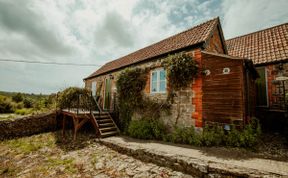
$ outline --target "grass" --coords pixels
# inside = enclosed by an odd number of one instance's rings
[[[60,166],[64,166],[64,171],[66,171],[70,173],[76,173],[77,171],[77,170],[74,163],[74,159],[67,159],[53,158],[49,157],[47,163],[48,161],[48,167],[50,168],[54,168]]]
[[[4,145],[9,148],[12,149],[18,153],[22,153],[27,154],[31,152],[35,152],[44,147],[54,147],[55,145],[55,141],[54,137],[50,137],[53,135],[50,133],[48,134],[44,134],[33,136],[33,139],[30,138],[32,137],[27,137],[10,140],[3,141],[0,145]]]
[[[28,115],[33,113],[33,109],[31,108],[24,108],[20,109],[16,109],[14,113],[20,115]]]

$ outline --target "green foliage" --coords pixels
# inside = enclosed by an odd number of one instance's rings
[[[225,137],[224,131],[222,127],[216,126],[212,127],[205,127],[201,135],[201,141],[203,146],[218,146],[225,142],[225,140],[223,140]]]
[[[13,101],[18,103],[19,102],[23,101],[23,95],[20,93],[18,93],[14,95],[13,94],[12,99]]]
[[[128,68],[121,73],[116,83],[117,88],[118,100],[119,117],[121,118],[120,120],[120,124],[119,129],[125,132],[126,132],[130,123],[133,112],[135,108],[139,107],[139,104],[142,103],[143,99],[143,94],[142,92],[145,86],[146,82],[146,73],[143,69],[137,68],[131,68],[133,69]]]
[[[145,70],[138,68],[131,68],[133,69],[128,68],[120,74],[116,84],[117,85],[117,89],[119,102],[121,102],[121,104],[129,105],[131,108],[136,107],[141,103],[142,103],[143,94],[142,92],[146,84],[147,76]]]
[[[12,113],[14,111],[13,108],[13,103],[12,105],[11,99],[8,98],[8,97],[0,95],[0,113]]]
[[[23,115],[35,113],[48,111],[53,106],[54,109],[55,107],[55,102],[56,98],[56,94],[52,94],[51,96],[45,95],[39,94],[41,95],[31,94],[20,93],[8,92],[4,92],[0,91],[0,113],[13,113],[13,111],[16,115],[12,116],[17,118],[17,114],[21,115]],[[18,98],[22,98],[22,100],[23,101],[19,102],[21,99]]]
[[[26,109],[28,108],[24,108],[22,109],[16,109],[14,113],[20,115],[25,115],[32,114],[33,113],[33,109],[32,108]]]
[[[201,141],[199,136],[195,131],[194,127],[192,126],[190,127],[175,127],[173,132],[172,133],[167,135],[164,140],[167,141],[169,141],[175,143],[189,144],[193,145],[197,145],[197,146],[201,145]]]
[[[197,146],[224,146],[235,147],[252,148],[257,142],[261,133],[260,125],[257,119],[252,119],[251,123],[245,126],[243,130],[238,130],[233,126],[230,131],[226,133],[224,132],[223,128],[219,126],[215,126],[205,127],[202,132],[195,132],[194,127],[190,127],[182,128],[176,127],[173,132],[167,135],[163,140],[176,143],[180,143],[189,144]]]
[[[143,119],[139,120],[134,120],[130,122],[128,130],[128,135],[135,138],[144,139],[162,139],[165,134],[165,130],[166,130],[163,123],[157,120],[151,119]]]
[[[178,90],[184,87],[187,87],[197,75],[199,69],[198,65],[196,61],[192,59],[192,57],[184,53],[179,53],[174,55],[168,56],[168,57],[163,63],[164,66],[167,71],[167,75],[169,79],[169,82],[171,89]]]
[[[33,106],[33,102],[32,99],[28,98],[25,98],[23,101],[24,107],[27,108],[31,108]]]
[[[257,142],[259,137],[261,133],[261,128],[259,122],[256,118],[251,119],[251,123],[245,126],[245,128],[241,131],[238,130],[233,127],[232,128],[232,129],[227,135],[225,138],[225,142],[227,146],[240,147],[252,148]]]
[[[90,94],[90,91],[84,88],[73,87],[69,87],[58,94],[57,106],[62,109],[67,108],[71,108],[75,107],[75,109],[78,105],[78,99],[79,95],[83,96],[81,97],[82,99],[89,98]],[[37,103],[40,105],[43,103]],[[82,103],[84,103],[83,101]],[[87,101],[88,103],[88,100]]]
[[[120,121],[120,130],[124,131],[124,133],[127,131],[132,115],[136,112],[141,114],[142,118],[150,118],[151,120],[159,118],[162,111],[167,111],[167,114],[170,109],[170,105],[165,102],[159,102],[143,96],[143,91],[145,87],[147,78],[147,74],[146,70],[139,68],[131,68],[127,69],[120,74],[116,84],[118,93],[118,105]],[[157,137],[159,136],[154,136]]]

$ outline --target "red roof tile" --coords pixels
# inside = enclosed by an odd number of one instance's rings
[[[219,22],[219,18],[215,18],[185,31],[175,35],[156,43],[149,46],[141,49],[125,56],[115,60],[107,63],[95,72],[90,75],[86,79],[94,77],[113,70],[128,66],[132,64],[140,62],[161,55],[177,50],[204,42],[208,39],[212,32],[216,27]]]
[[[288,59],[288,23],[280,25],[252,33],[237,37],[232,39],[226,40],[226,43],[229,55],[241,57],[251,59],[254,64],[262,64],[280,61]]]

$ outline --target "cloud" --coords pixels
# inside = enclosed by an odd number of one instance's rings
[[[28,0],[26,4],[22,2],[20,4],[9,1],[0,1],[0,22],[2,29],[6,31],[6,35],[7,34],[11,35],[18,34],[18,39],[16,35],[16,40],[23,39],[22,45],[25,47],[26,44],[29,43],[34,45],[34,47],[41,49],[42,52],[47,53],[51,53],[59,55],[68,54],[72,51],[71,47],[61,42],[61,36],[58,36],[56,32],[51,30],[54,28],[45,26],[45,23],[42,23],[43,19],[40,15],[36,14],[30,6],[29,1]],[[15,49],[13,50],[13,46],[10,46],[14,52],[16,52]]]
[[[287,9],[288,5],[288,1],[286,0],[271,1],[271,0],[257,0],[252,1],[248,0],[234,1],[224,0],[222,3],[222,11],[225,12],[223,18],[224,19],[223,26],[224,30],[224,34],[227,39],[237,36],[249,33],[256,31],[286,22],[288,21],[288,13]]]
[[[280,23],[287,22],[288,15],[286,11],[287,0],[280,0],[276,3],[268,0],[243,1],[213,0],[202,1],[198,0],[174,0],[166,1],[144,0],[112,0],[108,1],[102,0],[40,0],[28,0],[24,1],[10,0],[0,0],[0,58],[12,58],[28,60],[63,62],[103,64],[175,34],[214,17],[220,16],[224,34],[227,38],[246,33]],[[83,86],[82,79],[95,71],[97,67],[57,66],[11,63],[0,62],[0,90],[51,93],[69,86]]]
[[[100,24],[100,28],[96,29],[95,34],[95,43],[99,46],[101,46],[103,51],[105,48],[105,46],[114,47],[119,47],[124,48],[128,47],[132,48],[135,42],[133,36],[133,32],[132,28],[130,28],[129,22],[122,18],[122,16],[116,12],[108,12],[105,17],[101,25]]]

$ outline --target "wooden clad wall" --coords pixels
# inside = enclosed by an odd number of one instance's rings
[[[244,86],[243,83],[244,76],[243,71],[243,65],[244,61],[239,59],[232,59],[225,57],[207,54],[203,53],[202,58],[204,70],[205,69],[210,71],[210,75],[205,75],[203,78],[203,121],[206,122],[231,123],[242,124],[245,111],[245,107],[243,89]],[[228,67],[231,71],[227,74],[223,74],[223,69]]]

